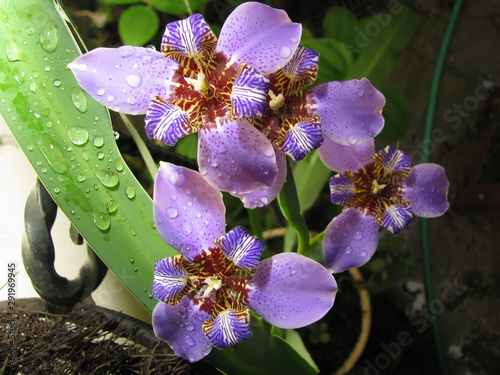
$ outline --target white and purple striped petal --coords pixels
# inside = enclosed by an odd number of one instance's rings
[[[192,260],[203,251],[213,246],[213,240],[225,234],[225,209],[220,192],[205,181],[199,173],[189,169],[168,163],[160,163],[160,167],[155,180],[155,186],[153,198],[153,212],[157,230],[162,237],[168,244],[177,249],[187,258]]]
[[[377,222],[382,226],[387,229],[393,234],[397,234],[413,220],[413,216],[411,208],[408,202],[405,204],[393,204],[386,207],[381,217],[377,218]]]
[[[152,317],[152,323],[155,336],[166,342],[172,349],[176,355],[189,361],[194,362],[203,358],[209,354],[212,348],[212,344],[205,335],[201,326],[212,317],[206,312],[198,310],[200,305],[196,305],[185,295],[177,306],[172,306],[160,301],[153,310]]]
[[[411,163],[411,157],[406,153],[400,150],[392,145],[388,145],[382,150],[381,150],[375,154],[374,159],[379,160],[382,165],[387,173],[399,173],[397,172],[407,173],[410,171]]]
[[[312,120],[307,122],[299,122],[291,126],[286,133],[281,145],[281,150],[291,156],[296,161],[302,160],[309,152],[318,148],[322,143],[324,139],[320,122],[318,121]]]
[[[280,328],[289,329],[299,328],[313,323],[322,318],[330,309],[333,305],[338,288],[335,279],[325,267],[311,259],[295,253],[280,253],[260,262],[251,282],[247,305],[271,324]]]
[[[161,301],[171,304],[177,304],[179,294],[187,284],[188,277],[188,273],[182,265],[182,257],[180,256],[175,256],[158,260],[155,265],[152,292],[153,296]]]
[[[167,57],[177,61],[187,68],[187,58],[191,58],[199,64],[199,68],[202,68],[201,63],[205,63],[209,60],[216,45],[217,39],[210,27],[206,22],[201,14],[193,14],[187,18],[180,20],[168,23],[162,39],[161,48],[161,52]]]
[[[246,208],[251,209],[267,205],[275,199],[279,194],[285,181],[287,173],[286,158],[285,153],[275,148],[277,166],[278,168],[278,173],[275,182],[269,187],[256,190],[252,192],[241,194],[235,195],[240,198]]]
[[[342,212],[339,216],[335,217],[330,224],[326,227],[323,243],[323,247],[326,267],[333,273],[339,273],[351,268],[359,267],[368,262],[373,255],[377,247],[379,227],[373,216],[363,214],[362,212],[354,208],[348,208]]]
[[[444,168],[436,164],[430,163],[426,163],[417,165],[411,169],[409,174],[405,179],[403,183],[404,187],[404,197],[410,201],[412,212],[416,215],[429,218],[436,217],[443,215],[449,207],[447,196],[449,187],[449,183],[446,176]]]
[[[229,192],[234,195],[251,192],[260,188],[270,186],[274,183],[278,171],[274,149],[272,145],[264,135],[245,120],[237,119],[206,129],[199,130],[198,151],[198,161],[200,172],[207,181],[218,189]]]
[[[257,266],[263,251],[266,245],[263,241],[250,235],[241,227],[237,226],[225,235],[219,238],[215,242],[223,252],[227,259],[231,260],[236,266],[244,269],[250,272],[253,272]]]
[[[311,49],[309,49],[299,45],[295,53],[290,61],[283,69],[284,73],[289,77],[292,78],[293,83],[290,92],[298,90],[314,82],[317,78],[319,59],[319,53]]]
[[[251,338],[252,334],[249,328],[250,318],[250,313],[248,309],[241,311],[237,311],[233,309],[229,309],[221,312],[217,316],[212,322],[208,322],[203,325],[203,329],[207,337],[216,348],[223,349],[227,348],[237,343],[245,341]]]
[[[266,99],[269,91],[270,81],[264,77],[248,64],[242,63],[240,67],[239,73],[233,85],[230,98],[232,107],[231,114],[233,118],[248,118],[256,116],[260,117],[263,115],[266,109]]]
[[[330,169],[337,172],[352,171],[354,172],[358,170],[367,163],[373,162],[373,158],[375,151],[374,139],[371,139],[365,142],[350,146],[342,145],[327,138],[325,138],[324,142],[318,150],[321,159],[326,166]]]
[[[313,102],[312,110],[320,116],[324,135],[331,140],[344,145],[353,145],[365,142],[374,137],[381,131],[384,125],[384,119],[381,113],[385,103],[385,97],[372,86],[368,79],[364,78],[360,80],[352,80],[341,82],[334,81],[322,84],[310,90]]]
[[[346,206],[355,195],[355,188],[354,184],[348,177],[345,172],[335,175],[330,179],[330,196],[332,203],[341,205]]]
[[[188,114],[179,107],[175,105],[167,103],[161,97],[154,97],[149,106],[145,119],[145,128],[148,138],[158,140],[170,146],[174,146],[180,138],[198,131],[189,121]]]
[[[223,24],[215,52],[221,52],[231,60],[228,64],[245,62],[252,66],[261,74],[266,75],[274,72],[285,66],[291,59],[297,48],[301,37],[302,27],[297,23],[292,23],[285,11],[272,8],[265,4],[254,2],[247,2],[237,7],[229,16]]]
[[[148,48],[124,46],[117,48],[97,48],[79,57],[67,65],[72,71],[81,87],[96,100],[105,106],[113,110],[129,114],[144,114],[152,98],[156,96],[167,98],[173,89],[171,85],[174,74],[179,64],[173,60],[165,58],[161,53]]]

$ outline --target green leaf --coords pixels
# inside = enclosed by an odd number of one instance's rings
[[[384,141],[384,143],[394,143],[405,136],[407,130],[409,119],[409,105],[407,100],[403,93],[397,88],[391,85],[385,84],[381,89],[381,91],[384,95],[386,99],[386,104],[383,111],[383,115],[385,119],[385,124],[383,129],[377,137],[377,139]]]
[[[362,21],[355,29],[355,34],[354,38],[356,50],[359,54],[354,64],[352,64],[345,79],[360,79],[367,76],[375,87],[381,87],[394,67],[400,55],[411,39],[419,23],[419,16],[407,7],[400,3],[397,14],[385,14],[372,16]]]
[[[303,358],[308,362],[308,364],[318,372],[319,372],[319,369],[311,356],[304,343],[299,333],[293,329],[285,330],[285,336],[284,338],[289,345],[297,351],[301,356]]]
[[[188,0],[190,10],[186,5],[186,0],[151,0],[151,3],[154,8],[162,12],[178,15],[184,15],[199,11],[204,5],[211,0]]]
[[[98,0],[100,3],[108,5],[124,5],[141,3],[143,1],[141,0]]]
[[[324,35],[326,37],[334,39],[340,42],[344,42],[349,44],[353,44],[354,33],[354,29],[358,22],[354,13],[343,7],[333,7],[328,10],[323,22]]]
[[[322,189],[329,180],[333,172],[325,166],[321,160],[317,151],[313,151],[306,156],[301,162],[297,164],[294,170],[294,178],[296,182],[297,195],[298,196],[302,214],[303,213],[313,206],[320,194]]]
[[[179,254],[161,239],[154,226],[151,199],[126,165],[116,145],[108,111],[80,89],[72,73],[66,66],[80,54],[78,45],[72,35],[76,32],[67,28],[72,25],[61,8],[51,0],[34,0],[12,1],[0,0],[0,112],[41,180],[58,205],[86,240],[124,284],[148,310],[152,311],[157,302],[151,295],[154,265],[157,259]],[[8,177],[4,177],[4,183],[8,183]]]
[[[176,152],[181,155],[189,158],[193,160],[197,160],[198,135],[196,133],[187,136],[180,139],[175,146]]]
[[[159,30],[159,18],[156,12],[152,9],[143,5],[136,5],[128,8],[121,14],[118,23],[118,32],[123,43],[127,45],[142,46],[149,42]]]

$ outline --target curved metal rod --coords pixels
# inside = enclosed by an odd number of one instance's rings
[[[36,186],[32,191],[27,200],[25,208],[25,231],[22,244],[22,257],[25,268],[37,293],[48,303],[48,307],[59,311],[71,309],[75,304],[86,298],[99,286],[107,271],[107,267],[95,253],[90,246],[87,246],[88,258],[80,269],[79,274],[75,279],[71,280],[61,276],[57,273],[54,266],[55,250],[50,231],[54,223],[58,207],[38,178]]]

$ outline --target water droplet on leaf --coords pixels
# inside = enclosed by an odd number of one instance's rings
[[[87,141],[89,137],[88,130],[84,128],[75,126],[76,127],[70,127],[68,130],[68,135],[72,143],[79,146],[84,145]]]
[[[94,213],[93,216],[94,222],[97,227],[101,230],[104,231],[110,228],[111,219],[108,214],[100,213]]]
[[[49,21],[44,27],[41,32],[40,37],[40,44],[44,50],[50,53],[54,52],[57,47],[58,41],[58,30],[56,25],[53,21]]]
[[[71,99],[74,105],[77,109],[79,112],[83,113],[87,112],[88,106],[86,98],[83,92],[80,90],[76,88],[72,88],[71,91]]]
[[[126,195],[129,199],[133,199],[134,198],[136,194],[135,190],[133,186],[127,186],[125,190]]]
[[[66,162],[64,157],[63,152],[59,145],[54,141],[47,134],[43,133],[41,137],[37,143],[38,148],[49,164],[54,171],[59,174],[65,174],[68,170],[68,166]]]
[[[106,207],[107,210],[109,214],[116,212],[118,206],[114,200],[112,199],[111,199],[107,202]]]
[[[118,183],[119,179],[117,174],[113,172],[109,171],[99,170],[95,169],[97,170],[94,170],[96,176],[103,185],[107,187],[115,187]]]
[[[22,49],[17,42],[12,40],[12,41],[7,42],[6,48],[6,52],[8,60],[12,62],[21,61],[25,61],[26,59],[25,55]]]

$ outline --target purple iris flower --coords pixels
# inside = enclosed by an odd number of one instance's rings
[[[379,225],[396,234],[413,220],[413,215],[429,218],[437,217],[443,215],[449,207],[447,199],[449,184],[443,167],[432,163],[425,163],[411,167],[411,159],[408,154],[390,145],[375,154],[374,140],[348,147],[327,140],[319,150],[322,161],[331,169],[339,173],[330,179],[331,202],[348,207],[329,224],[325,231],[323,245],[326,265],[334,274],[350,268],[362,266],[371,258],[377,248]]]
[[[200,173],[213,185],[219,189],[236,194],[247,193],[273,184],[279,171],[274,148],[267,138],[248,121],[253,117],[264,115],[270,82],[265,76],[282,68],[290,61],[296,50],[301,36],[301,25],[291,22],[285,11],[274,9],[262,3],[249,2],[238,6],[229,16],[223,26],[218,40],[202,16],[198,14],[167,24],[161,45],[161,53],[149,48],[126,46],[115,48],[98,48],[78,58],[69,65],[82,88],[98,101],[113,110],[130,114],[146,114],[146,132],[149,137],[173,146],[183,136],[198,132],[198,161]]]
[[[260,262],[260,258],[265,246],[264,242],[251,236],[239,226],[225,234],[225,210],[221,193],[207,182],[198,172],[168,163],[161,163],[155,182],[154,195],[154,217],[158,232],[167,243],[180,251],[180,255],[158,260],[154,269],[153,294],[159,301],[153,312],[153,326],[155,335],[169,344],[177,355],[192,362],[205,357],[213,347],[223,349],[252,337],[249,327],[250,308],[276,327],[287,329],[302,327],[321,319],[333,305],[337,289],[337,285],[333,276],[326,268],[311,259],[295,253],[282,253]]]
[[[279,194],[286,177],[285,153],[295,161],[300,161],[311,151],[320,147],[325,137],[339,144],[352,145],[363,143],[375,137],[383,128],[384,119],[381,113],[385,103],[385,97],[372,86],[367,78],[342,82],[332,81],[310,89],[303,89],[308,85],[312,84],[317,78],[319,54],[311,49],[299,46],[288,63],[281,69],[266,76],[270,81],[270,86],[266,109],[263,117],[254,117],[250,122],[268,138],[275,148],[278,167],[278,176],[271,186],[248,193],[235,195],[240,197],[248,209],[265,205],[274,199]]]

